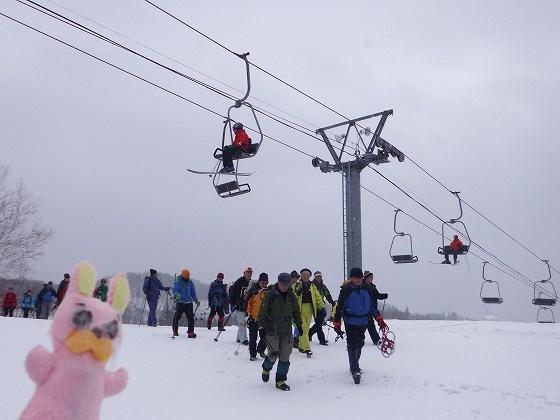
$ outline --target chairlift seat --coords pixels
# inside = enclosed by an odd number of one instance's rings
[[[499,304],[503,303],[503,299],[500,297],[482,297],[482,302],[488,304]]]
[[[396,264],[411,263],[415,263],[419,260],[417,256],[409,255],[391,255],[392,261]]]
[[[556,304],[557,300],[552,298],[535,298],[533,299],[533,303],[534,305],[543,306],[553,306]]]
[[[240,184],[235,180],[233,181],[227,182],[223,184],[219,184],[215,186],[215,188],[219,196],[223,198],[227,198],[236,196],[248,193],[251,191],[249,184]]]
[[[449,254],[453,254],[453,252],[451,251],[449,246],[446,246],[442,247],[438,247],[438,254],[441,255],[445,255],[445,251],[448,251]],[[464,255],[468,253],[469,249],[469,245],[463,245],[462,249],[458,251],[457,250],[457,255]]]
[[[238,160],[243,159],[250,158],[254,157],[257,153],[260,147],[260,144],[256,143],[258,144],[251,144],[249,148],[248,152],[244,152],[233,154],[232,157],[233,160]],[[214,157],[219,160],[223,159],[222,149],[221,148],[217,148],[214,153]]]

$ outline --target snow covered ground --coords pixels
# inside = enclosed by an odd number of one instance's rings
[[[182,336],[171,341],[169,327],[152,328],[125,325],[123,346],[116,359],[109,363],[111,370],[124,365],[129,371],[131,382],[122,394],[105,400],[102,411],[103,419],[294,419],[301,418],[374,419],[381,418],[404,419],[560,419],[560,325],[496,322],[390,321],[389,325],[397,336],[397,350],[390,359],[384,359],[370,341],[364,350],[361,364],[365,372],[362,385],[354,385],[349,374],[344,342],[331,343],[329,347],[313,346],[314,356],[311,360],[298,353],[293,354],[288,382],[293,390],[287,393],[276,390],[272,382],[264,385],[260,379],[260,362],[250,362],[245,348],[235,357],[234,329],[229,327],[217,344],[213,341],[216,331],[197,329],[199,336],[195,341]],[[0,389],[2,397],[0,408],[3,419],[16,419],[35,389],[22,367],[26,354],[35,344],[42,343],[50,347],[48,332],[50,321],[0,318],[1,356],[2,363]]]

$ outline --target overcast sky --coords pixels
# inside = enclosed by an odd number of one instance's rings
[[[257,172],[248,179],[252,193],[228,200],[218,198],[208,177],[187,174],[186,169],[210,170],[215,164],[211,154],[221,141],[222,120],[179,99],[0,17],[0,127],[0,163],[9,164],[13,178],[23,178],[29,191],[41,200],[41,220],[57,232],[34,269],[33,276],[56,281],[78,261],[88,259],[102,272],[158,270],[172,273],[187,266],[196,278],[210,283],[221,270],[231,282],[248,265],[272,275],[305,267],[322,271],[334,295],[342,278],[341,174],[324,174],[311,166],[310,158],[266,139],[257,158],[243,161],[240,170]],[[560,2],[501,1],[411,2],[332,1],[310,2],[217,1],[199,2],[156,0],[161,5],[234,50],[251,52],[251,60],[350,116],[357,117],[386,109],[394,109],[382,134],[537,253],[560,267],[559,229],[560,191],[558,129],[560,82]],[[481,261],[471,256],[455,268],[428,263],[440,261],[438,236],[403,216],[400,227],[413,235],[418,264],[395,266],[387,254],[392,237],[393,209],[365,192],[362,196],[364,268],[374,271],[379,288],[390,293],[390,303],[416,311],[455,311],[472,318],[492,314],[502,319],[533,320],[532,289],[493,269],[488,274],[500,282],[504,305],[488,307],[480,303]],[[245,89],[243,62],[139,0],[105,1],[56,0],[60,4],[236,88]],[[0,10],[224,114],[230,102],[181,78],[9,0],[2,0]],[[258,99],[290,112],[312,129],[339,122],[341,118],[257,71],[253,71],[252,103],[270,109]],[[545,266],[466,208],[464,218],[472,238],[533,280],[545,278]],[[386,176],[409,189],[445,218],[456,217],[457,201],[408,162],[393,162],[379,168]],[[372,171],[365,171],[361,183],[438,230],[441,224]],[[262,118],[264,132],[313,155],[329,158],[324,144]],[[45,4],[178,69],[233,93],[238,93],[42,0]],[[233,117],[253,125],[244,110]]]

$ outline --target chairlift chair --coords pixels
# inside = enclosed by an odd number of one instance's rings
[[[219,172],[223,165],[223,150],[226,145],[226,139],[229,131],[229,144],[232,144],[234,139],[232,125],[233,120],[231,115],[233,110],[239,108],[244,105],[249,108],[256,124],[259,140],[257,143],[252,143],[248,151],[233,155],[232,157],[236,164],[235,173],[238,173],[239,160],[250,158],[255,156],[258,152],[264,138],[264,134],[261,127],[254,108],[247,100],[250,94],[251,87],[250,72],[250,66],[247,57],[249,53],[237,55],[244,60],[246,66],[247,88],[245,95],[241,98],[236,100],[234,104],[228,108],[227,118],[224,122],[222,137],[222,143],[220,148],[216,148],[213,155],[218,161],[213,179],[213,183],[217,193],[220,197],[225,198],[232,197],[248,193],[251,191],[249,184],[240,184],[237,175],[234,175],[234,180],[223,183],[220,180],[220,174]]]
[[[557,301],[557,293],[554,284],[551,280],[551,270],[548,260],[543,260],[547,267],[548,271],[548,278],[543,280],[535,281],[533,286],[534,292],[532,302],[534,305],[539,306],[537,314],[537,322],[542,323],[555,323],[554,313],[551,307],[556,305]],[[551,315],[551,320],[544,320],[542,314],[548,311]]]
[[[459,196],[460,192],[452,192],[457,198],[459,203],[459,207],[460,213],[459,217],[452,219],[447,222],[442,223],[441,233],[442,245],[441,247],[438,247],[438,255],[445,255],[446,251],[448,251],[450,255],[449,245],[446,245],[445,228],[446,225],[460,224],[462,226],[465,233],[464,237],[467,239],[468,243],[463,245],[462,249],[457,252],[457,255],[466,255],[470,248],[471,243],[471,239],[466,226],[465,223],[460,220],[463,216],[462,201]]]
[[[395,234],[392,240],[389,252],[392,260],[395,264],[414,263],[418,262],[418,257],[414,255],[413,251],[412,236],[403,232],[399,232],[396,227],[397,217],[398,213],[402,210],[396,209],[394,217],[394,230]],[[408,237],[410,246],[410,254],[394,254],[393,249],[395,241],[398,237]]]
[[[485,276],[485,267],[488,262],[484,261],[483,264],[483,274],[482,272],[483,280],[480,290],[480,297],[483,303],[488,304],[500,304],[504,302],[501,296],[499,284],[497,281],[489,279]],[[491,285],[496,285],[495,290],[498,292],[493,294],[488,293],[488,290],[493,286]]]

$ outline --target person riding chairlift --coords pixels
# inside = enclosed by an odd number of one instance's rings
[[[449,254],[453,254],[454,264],[458,263],[457,262],[457,256],[463,249],[463,244],[460,239],[459,241],[458,235],[454,235],[453,241],[451,242],[449,246],[445,247],[444,248],[444,254],[445,260],[441,263],[444,264],[451,264],[449,260]]]
[[[233,157],[245,153],[249,153],[251,145],[251,139],[246,132],[242,123],[236,122],[233,126],[233,131],[235,135],[232,145],[225,146],[222,151],[223,167],[220,171],[220,173],[230,173],[235,171],[233,163]]]

